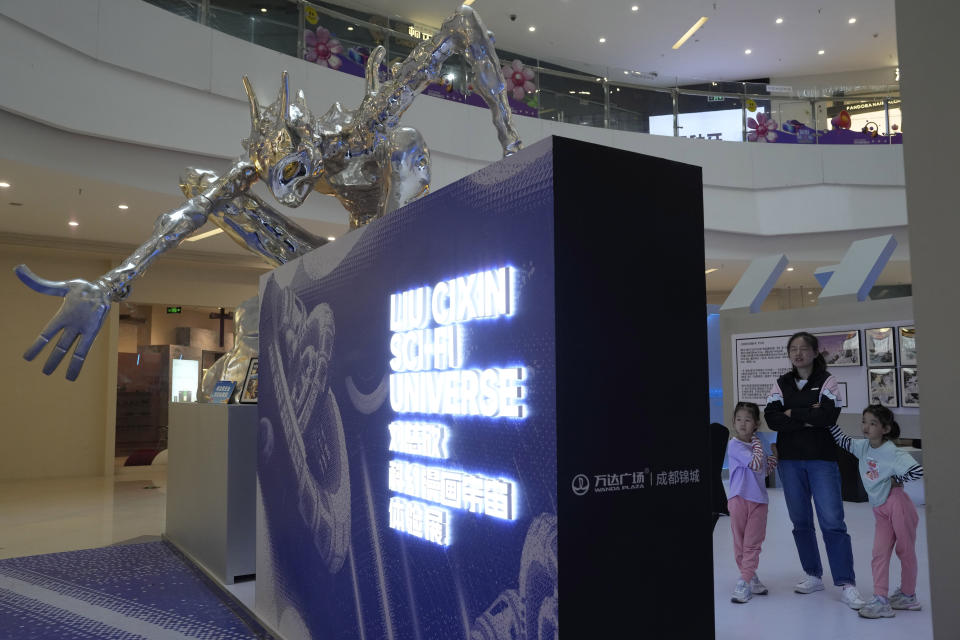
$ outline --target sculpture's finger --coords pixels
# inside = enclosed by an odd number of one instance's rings
[[[28,361],[32,361],[43,349],[49,341],[49,339],[41,334],[30,347],[23,353],[23,358]]]
[[[35,291],[40,293],[62,297],[69,293],[69,288],[66,282],[60,281],[52,281],[41,278],[33,273],[26,265],[20,264],[13,269],[18,278],[26,285]]]
[[[36,340],[26,351],[23,355],[24,359],[31,362],[44,348],[55,335],[63,328],[63,324],[58,314],[45,326]]]
[[[66,379],[72,381],[76,380],[85,361],[86,356],[96,337],[96,333],[81,335],[81,338],[71,358],[66,375]]]
[[[71,347],[79,334],[78,330],[67,327],[64,331],[60,339],[51,352],[42,370],[44,374],[49,375],[57,368],[65,355]]]

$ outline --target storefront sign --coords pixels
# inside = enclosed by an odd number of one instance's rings
[[[782,85],[775,85],[769,84],[765,87],[767,92],[771,94],[788,95],[792,95],[793,91],[792,86]]]

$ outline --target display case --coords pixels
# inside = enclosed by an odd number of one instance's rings
[[[167,445],[168,408],[169,402],[192,402],[196,400],[200,383],[200,364],[203,351],[199,348],[175,345],[141,345],[136,353],[118,353],[118,366],[115,456],[125,456],[142,449],[164,450]]]

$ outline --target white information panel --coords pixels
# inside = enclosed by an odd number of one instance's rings
[[[791,369],[787,355],[787,342],[791,334],[782,335],[740,338],[735,338],[735,390],[737,401],[753,402],[761,406],[765,406],[768,393],[776,379]]]

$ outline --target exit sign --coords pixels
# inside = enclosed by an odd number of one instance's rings
[[[707,96],[707,102],[720,102],[724,101],[724,96]]]
[[[180,306],[168,306],[165,311],[169,314],[180,314],[182,311],[182,307]]]

